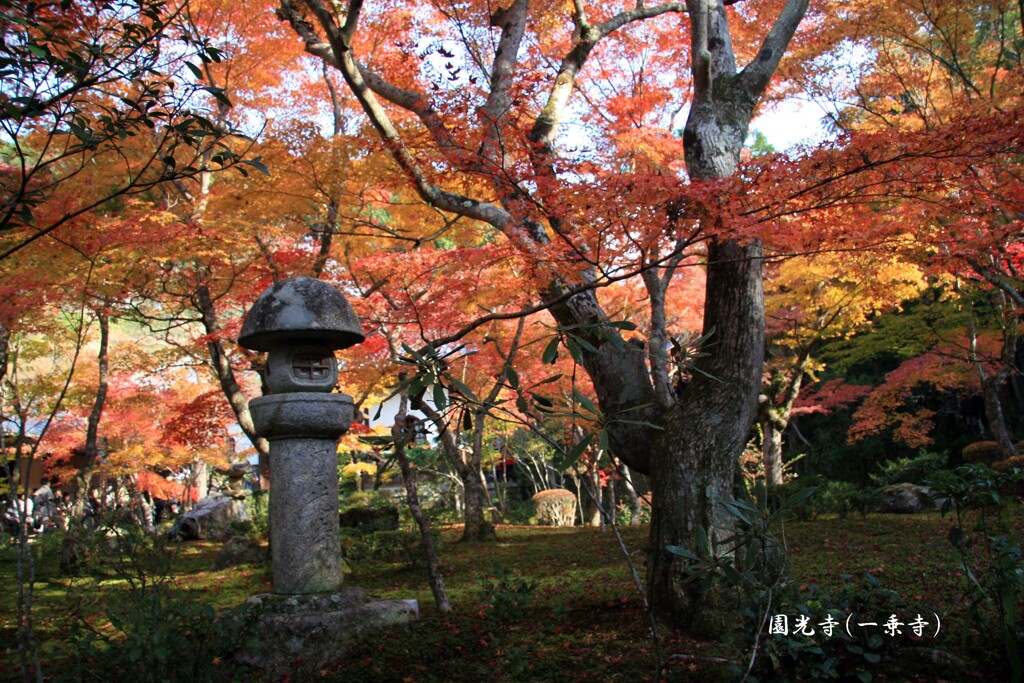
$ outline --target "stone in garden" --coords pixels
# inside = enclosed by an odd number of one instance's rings
[[[244,462],[231,463],[227,468],[218,468],[217,472],[225,476],[228,480],[224,494],[235,499],[243,499],[251,496],[251,491],[245,487],[245,480],[251,475],[249,463]]]
[[[885,486],[880,490],[881,500],[876,508],[877,512],[903,514],[912,514],[934,507],[932,496],[933,491],[930,487],[906,483]]]
[[[231,535],[231,522],[244,522],[248,520],[248,514],[242,501],[217,493],[206,497],[197,502],[193,508],[180,516],[171,529],[170,535],[185,540],[220,539]]]
[[[214,570],[220,570],[245,564],[262,564],[268,559],[268,548],[253,540],[242,536],[232,536],[223,545],[214,562]]]
[[[374,631],[409,622],[416,614],[415,601],[387,600],[370,601],[364,590],[356,587],[347,587],[339,591],[327,594],[292,596],[269,594],[252,596],[234,615],[243,625],[255,615],[260,625],[258,645],[245,647],[235,654],[235,660],[260,671],[267,680],[276,680],[293,673],[293,665],[298,661],[308,670],[317,671],[343,658],[354,644]]]

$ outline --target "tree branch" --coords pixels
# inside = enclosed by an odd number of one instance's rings
[[[763,42],[756,58],[742,70],[739,76],[740,84],[752,98],[758,98],[764,91],[772,75],[775,71],[808,7],[809,0],[788,0],[782,11]]]
[[[354,11],[362,4],[357,0],[352,1],[344,32],[339,29],[333,17],[320,0],[299,0],[313,11],[326,34],[333,63],[341,73],[394,160],[412,182],[421,199],[439,209],[486,222],[503,231],[510,223],[509,213],[495,204],[479,201],[458,193],[446,191],[430,181],[420,164],[408,148],[364,77],[353,55],[348,41],[355,27],[356,15]],[[279,16],[288,21],[305,42],[307,51],[318,56],[324,55],[323,44],[310,23],[304,19],[292,0],[281,0]]]

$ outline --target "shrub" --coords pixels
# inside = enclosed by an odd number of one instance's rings
[[[942,514],[953,513],[956,525],[949,529],[948,539],[959,555],[962,575],[966,577],[966,589],[971,600],[964,627],[975,631],[987,647],[998,649],[997,659],[1005,664],[1007,679],[1016,682],[1024,680],[1024,621],[1021,617],[1021,606],[1024,601],[1024,554],[1019,539],[1001,517],[1007,502],[1000,491],[1022,485],[1024,478],[1019,472],[997,473],[985,466],[966,465],[956,469],[953,475],[933,484],[937,491],[936,496],[944,499]]]
[[[813,584],[792,599],[782,601],[772,612],[789,617],[790,634],[785,635],[764,633],[748,681],[803,681],[828,679],[870,681],[879,676],[890,681],[911,674],[920,675],[929,661],[922,661],[922,656],[940,660],[948,676],[948,666],[963,666],[960,662],[938,650],[923,652],[905,644],[907,639],[883,635],[882,620],[886,615],[899,615],[907,613],[907,606],[899,593],[882,588],[872,575],[866,574],[862,582],[855,583],[845,576],[842,588],[833,592],[824,591]],[[844,625],[844,615],[852,614],[876,617],[879,628],[853,628],[848,634]],[[793,621],[804,618],[813,635],[792,632]],[[821,628],[828,618],[837,622],[829,636]],[[903,623],[900,629],[905,637],[911,630]]]
[[[385,493],[378,491],[358,491],[343,494],[340,502],[342,509],[357,508],[380,508],[389,507],[394,504],[391,498]]]
[[[630,524],[633,514],[628,501],[618,505],[616,511],[616,524],[623,526]],[[643,524],[649,523],[651,518],[651,507],[646,499],[640,498],[639,518],[638,523]]]
[[[195,603],[162,583],[150,587],[129,589],[122,600],[112,601],[108,610],[109,628],[98,628],[87,619],[79,619],[72,628],[71,642],[77,655],[74,677],[66,680],[83,681],[131,680],[140,682],[165,682],[209,680],[222,680],[231,673],[229,663],[231,655],[245,639],[254,637],[255,632],[250,624],[227,623],[216,618],[211,607]]]
[[[576,509],[576,496],[571,492],[564,489],[550,489],[537,493],[532,497],[535,517],[539,524],[546,524],[554,526],[571,526],[575,523]]]
[[[997,442],[993,441],[980,441],[967,445],[962,451],[962,457],[965,463],[991,465],[1002,458],[1002,453]]]
[[[1018,455],[995,462],[992,466],[993,469],[999,472],[1009,472],[1015,470],[1020,470],[1024,471],[1024,455]]]
[[[863,516],[872,510],[881,497],[878,490],[872,487],[861,487],[851,482],[841,481],[824,481],[820,486],[820,490],[816,503],[818,512],[835,514],[842,518],[846,518],[851,512],[855,512]]]
[[[875,488],[866,488],[847,481],[830,481],[820,474],[813,477],[796,479],[771,488],[772,508],[777,509],[786,501],[811,489],[817,492],[813,495],[802,495],[798,503],[792,506],[789,512],[798,519],[807,520],[822,514],[835,514],[845,519],[852,511],[865,516],[871,510],[879,498]]]
[[[894,459],[883,463],[878,473],[871,475],[872,481],[879,487],[901,483],[920,484],[936,472],[947,467],[948,457],[946,453],[935,453],[923,450],[915,456]]]
[[[503,523],[513,525],[528,525],[536,521],[535,505],[532,501],[508,500],[507,499],[504,512],[502,519]]]
[[[538,584],[529,578],[515,578],[515,571],[506,569],[500,565],[495,565],[493,578],[481,580],[481,596],[489,607],[488,615],[505,629],[524,618],[526,610],[532,601]]]
[[[396,563],[413,569],[425,555],[420,531],[382,531],[366,533],[351,529],[342,529],[341,539],[342,545],[342,559],[351,574],[356,577],[359,570],[369,562]],[[436,543],[438,539],[437,533],[431,530]]]

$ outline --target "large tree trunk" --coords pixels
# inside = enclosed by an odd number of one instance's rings
[[[754,416],[763,360],[764,311],[761,284],[761,248],[756,242],[741,244],[732,241],[712,244],[709,250],[707,301],[715,303],[706,309],[705,332],[715,329],[708,355],[668,417],[651,466],[652,508],[648,578],[651,605],[660,619],[700,635],[716,636],[734,624],[738,608],[735,591],[713,590],[707,594],[698,593],[700,582],[682,585],[681,559],[665,552],[666,545],[693,547],[696,528],[718,529],[719,538],[728,534],[733,522],[720,503],[732,499],[737,461]]]
[[[652,515],[648,569],[650,603],[661,621],[687,628],[692,634],[715,637],[735,627],[739,613],[738,592],[717,584],[702,594],[699,582],[681,583],[681,558],[666,553],[666,545],[693,547],[697,527],[726,536],[734,524],[720,503],[733,499],[736,465],[754,417],[764,361],[764,310],[760,242],[712,238],[708,246],[704,334],[709,336],[705,355],[676,405],[668,412],[650,469],[652,488]],[[762,93],[807,7],[807,0],[789,0],[754,61],[737,74],[724,5],[712,0],[688,0],[694,94],[683,136],[687,170],[694,181],[727,176],[735,173],[756,101]]]

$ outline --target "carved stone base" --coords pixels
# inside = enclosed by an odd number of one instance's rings
[[[417,615],[416,602],[399,600],[369,600],[364,589],[347,587],[335,593],[298,595],[262,594],[251,596],[234,616],[241,621],[240,627],[250,629],[259,640],[239,651],[234,655],[237,661],[275,678],[290,672],[319,669],[344,657],[352,645],[373,632],[412,621]]]

